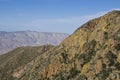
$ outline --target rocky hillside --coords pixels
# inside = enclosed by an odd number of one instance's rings
[[[0,65],[2,64],[2,66],[0,66],[0,78],[2,80],[120,80],[120,11],[115,10],[108,13],[98,18],[91,20],[83,25],[79,28],[71,35],[63,41],[60,45],[50,48],[50,49],[39,56],[35,57],[32,61],[23,65],[20,65],[17,67],[10,67],[13,66],[19,65],[19,62],[15,65],[14,64],[14,62],[19,58],[14,57],[14,58],[13,62],[9,62],[5,61],[1,63],[1,59],[0,61]],[[13,55],[14,55],[12,51],[8,54]],[[29,54],[29,50],[24,52],[28,54]],[[15,50],[17,54],[18,53],[22,50],[19,51]],[[10,60],[11,57],[6,58]],[[28,59],[30,58],[29,56]]]
[[[42,45],[44,46],[30,47],[31,46],[23,47],[19,47],[15,49],[10,52],[9,52],[6,54],[1,55],[0,58],[0,80],[13,80],[11,75],[9,74],[13,73],[14,70],[15,73],[14,74],[15,76],[19,76],[20,75],[16,73],[18,71],[20,70],[20,74],[22,72],[21,69],[23,69],[26,64],[31,64],[29,65],[33,64],[28,62],[35,61],[33,60],[37,58],[36,57],[41,55],[45,52],[47,52],[51,48],[54,46],[50,45]],[[4,76],[6,77],[3,77]]]
[[[3,53],[5,53],[18,47],[23,46],[37,46],[49,44],[53,45],[57,45],[68,36],[68,34],[60,33],[48,33],[42,32],[28,31],[11,32],[2,32],[1,30],[0,35],[0,51],[1,55]]]

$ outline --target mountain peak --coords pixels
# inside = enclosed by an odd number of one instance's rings
[[[118,13],[120,14],[120,10],[113,10],[107,13],[111,14]]]
[[[119,10],[113,10],[107,13],[105,15],[102,16],[97,18],[93,19],[82,25],[81,27],[78,28],[75,32],[79,31],[80,29],[83,29],[87,31],[91,31],[94,30],[95,27],[99,27],[95,25],[100,25],[100,24],[105,26],[105,25],[114,24],[116,23],[116,24],[119,23],[120,20],[120,11]],[[99,24],[98,24],[99,23]]]
[[[109,18],[110,17],[114,17],[114,18],[118,16],[119,14],[120,16],[120,10],[113,10],[111,11],[104,15],[104,16]]]

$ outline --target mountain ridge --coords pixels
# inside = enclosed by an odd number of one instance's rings
[[[75,32],[60,43],[60,45],[52,47],[47,51],[41,55],[36,57],[35,59],[26,64],[26,65],[11,69],[10,67],[7,71],[5,65],[2,69],[4,71],[2,71],[0,76],[1,80],[9,79],[14,80],[119,80],[120,78],[120,22],[120,13],[117,12],[120,12],[120,11],[115,12],[113,11],[110,12],[100,17],[89,21],[76,30]],[[8,64],[12,65],[12,63],[5,63]],[[27,51],[25,53],[29,54]],[[16,52],[17,54],[20,52]]]
[[[23,46],[37,46],[50,44],[53,45],[57,45],[64,39],[69,35],[65,33],[58,33],[52,32],[54,33],[50,32],[45,32],[29,31],[22,31],[10,32],[6,32],[0,31],[0,53],[5,53],[18,47]]]

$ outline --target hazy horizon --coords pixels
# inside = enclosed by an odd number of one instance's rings
[[[116,10],[120,10],[120,4],[119,6],[120,1],[116,1],[108,0],[104,1],[94,0],[90,1],[82,0],[74,0],[76,1],[70,0],[72,1],[68,0],[0,0],[0,31],[5,31],[9,32],[16,31],[32,31],[47,32],[51,32],[66,33],[70,34],[72,33],[79,27],[84,23],[91,19],[98,17],[106,13],[111,10],[118,9]]]

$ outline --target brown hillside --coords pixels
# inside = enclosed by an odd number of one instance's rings
[[[98,18],[91,20],[79,28],[70,36],[66,39],[58,46],[52,48],[48,51],[41,55],[37,57],[33,60],[28,63],[30,64],[26,64],[19,66],[21,67],[13,68],[11,75],[10,73],[9,75],[11,76],[11,80],[120,80],[120,11],[115,11],[117,10],[113,11],[112,11]],[[5,80],[3,79],[6,78],[6,80],[10,80],[10,77],[5,75],[1,75],[1,80]],[[23,67],[23,69],[19,68],[22,67]],[[3,72],[0,73],[4,73],[4,69]]]

